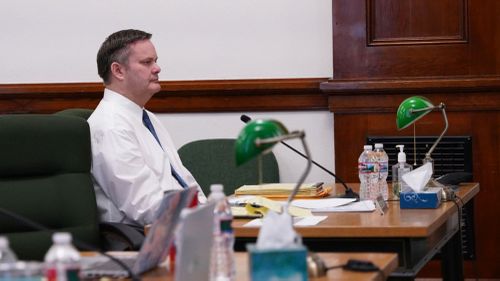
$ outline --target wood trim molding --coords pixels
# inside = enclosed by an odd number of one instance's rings
[[[327,78],[303,78],[299,79],[262,79],[240,80],[212,80],[190,81],[161,81],[162,91],[155,95],[148,104],[148,108],[156,112],[213,112],[236,111],[269,111],[292,110],[324,110],[328,108],[328,96],[318,88],[321,83],[327,81]],[[101,98],[104,87],[101,83],[53,83],[51,84],[0,84],[0,113],[50,113],[67,108],[94,108]]]
[[[320,88],[329,95],[329,110],[335,113],[395,112],[400,103],[406,98],[413,95],[423,95],[435,102],[444,102],[447,106],[447,111],[458,111],[469,110],[473,111],[490,110],[500,110],[500,76],[491,76],[470,77],[428,78],[415,78],[359,80],[331,80],[321,84]]]

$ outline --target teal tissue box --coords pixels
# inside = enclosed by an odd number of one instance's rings
[[[307,249],[302,245],[293,248],[275,249],[257,249],[255,244],[247,244],[247,249],[249,256],[249,270],[252,281],[279,281],[283,280],[306,281],[308,280],[307,267],[306,261],[307,255]]]
[[[441,202],[441,188],[428,188],[427,190],[420,192],[404,192],[400,193],[400,209],[417,208],[436,208],[440,206]]]

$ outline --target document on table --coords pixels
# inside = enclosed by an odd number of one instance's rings
[[[364,200],[356,202],[354,198],[328,198],[324,199],[297,200],[292,201],[292,205],[299,207],[306,208],[314,212],[370,212],[375,210],[375,203],[371,200]]]
[[[233,215],[236,217],[256,217],[256,214],[264,215],[269,211],[267,210],[272,210],[277,213],[281,213],[284,205],[285,205],[285,201],[275,201],[264,197],[258,196],[246,196],[241,198],[239,197],[229,199],[229,202],[232,206]],[[289,212],[292,216],[297,217],[303,217],[312,216],[311,210],[294,206],[289,206]]]
[[[311,226],[319,224],[319,223],[327,218],[327,216],[311,216],[302,218],[297,217],[293,217],[293,225],[296,226]],[[252,220],[244,225],[244,227],[258,227],[262,226],[262,219],[258,218],[260,219],[256,219]]]

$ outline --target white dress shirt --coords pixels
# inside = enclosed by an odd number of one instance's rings
[[[172,166],[176,171],[189,186],[198,186],[200,202],[207,199],[192,175],[182,164],[176,149],[169,134],[153,113],[147,111],[162,146],[160,146],[152,134],[143,124],[142,120],[143,108],[121,95],[108,89],[105,89],[103,98],[88,120],[91,133],[92,157],[92,172],[98,207],[101,221],[121,222],[139,225],[144,225],[152,223],[165,191],[183,188],[170,172]]]

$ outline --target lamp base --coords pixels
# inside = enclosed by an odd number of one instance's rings
[[[335,197],[340,198],[354,198],[358,199],[355,201],[359,201],[359,194],[354,191],[350,188],[348,188],[344,191],[346,192],[343,194],[336,195]]]
[[[431,178],[427,184],[426,187],[426,189],[431,188],[440,188],[441,190],[441,200],[444,201],[451,201],[455,200],[455,193],[453,189],[449,186],[443,184],[437,181],[436,179],[432,178]]]

